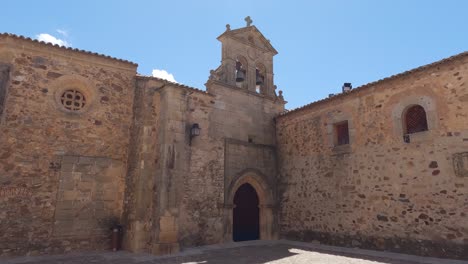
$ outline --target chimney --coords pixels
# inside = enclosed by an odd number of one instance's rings
[[[351,91],[352,87],[352,84],[350,83],[344,83],[342,87],[342,91],[343,93]]]

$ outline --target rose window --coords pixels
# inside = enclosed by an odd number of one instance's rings
[[[78,111],[82,109],[83,109],[86,104],[86,99],[84,95],[80,92],[76,90],[67,90],[62,94],[61,98],[61,102],[64,107],[68,110],[73,111]]]

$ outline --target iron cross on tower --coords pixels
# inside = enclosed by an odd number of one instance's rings
[[[247,25],[247,27],[251,25],[253,21],[252,20],[250,17],[251,16],[247,16],[244,20],[246,21]]]

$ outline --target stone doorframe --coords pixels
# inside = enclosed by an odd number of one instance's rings
[[[271,184],[268,183],[265,176],[259,171],[255,169],[246,169],[235,176],[225,191],[224,215],[223,219],[224,227],[224,242],[233,242],[233,220],[234,198],[236,192],[240,186],[246,183],[250,184],[255,190],[258,196],[259,202],[260,240],[272,240],[277,239],[277,230],[275,229],[276,217],[275,218],[276,212],[274,193]]]

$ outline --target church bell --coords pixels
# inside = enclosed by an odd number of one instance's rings
[[[260,73],[258,69],[256,71],[256,85],[262,85],[263,83],[263,77]]]
[[[242,64],[238,61],[236,63],[236,82],[243,82],[245,79],[245,72],[242,68]]]
[[[236,82],[243,82],[245,79],[245,72],[242,70],[237,70],[236,77]]]

